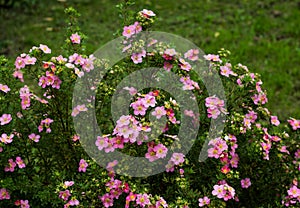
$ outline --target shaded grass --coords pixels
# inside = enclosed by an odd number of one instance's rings
[[[268,89],[269,106],[272,113],[280,116],[283,120],[290,116],[300,118],[300,80],[300,30],[299,26],[300,18],[300,4],[295,1],[271,0],[262,1],[252,0],[233,1],[223,0],[214,1],[208,0],[171,1],[167,0],[149,1],[138,1],[132,8],[135,12],[145,8],[151,9],[159,16],[154,29],[179,35],[192,41],[207,53],[214,53],[223,47],[231,51],[234,62],[247,65],[250,70],[261,74],[264,88]],[[64,2],[53,1],[47,2],[37,2],[34,8],[24,8],[20,6],[7,10],[1,10],[0,53],[15,58],[18,54],[28,51],[32,46],[42,43],[49,45],[54,51],[59,51],[64,39],[65,16],[63,11],[66,6],[74,6],[82,15],[80,23],[83,31],[88,35],[87,46],[87,52],[91,53],[110,40],[114,38],[113,33],[120,28],[121,23],[115,5],[121,1],[115,0],[71,0]]]

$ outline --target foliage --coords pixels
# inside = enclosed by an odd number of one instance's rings
[[[47,45],[34,46],[27,54],[20,54],[13,67],[5,57],[1,56],[0,119],[1,150],[0,205],[4,207],[22,206],[41,207],[77,206],[82,207],[131,207],[135,206],[150,207],[173,207],[190,207],[205,206],[203,200],[210,207],[274,207],[299,205],[300,191],[298,187],[300,150],[298,146],[300,121],[292,118],[288,119],[288,124],[281,123],[265,106],[267,102],[267,94],[262,85],[259,74],[251,73],[245,65],[231,61],[229,50],[222,49],[216,53],[198,57],[199,51],[191,48],[184,54],[177,53],[170,43],[152,41],[154,52],[145,51],[147,42],[134,42],[142,30],[149,32],[157,17],[151,10],[143,10],[132,16],[127,7],[133,3],[119,4],[121,17],[128,16],[123,23],[124,29],[119,31],[131,45],[126,44],[124,52],[128,54],[127,58],[115,65],[97,86],[90,85],[96,91],[95,106],[82,105],[72,106],[72,97],[76,79],[85,80],[88,74],[98,73],[95,68],[107,69],[107,60],[100,60],[93,56],[86,54],[85,42],[87,38],[80,30],[77,23],[80,16],[74,8],[65,9],[69,17],[65,43],[62,47],[62,53],[56,56]],[[175,142],[181,119],[181,107],[170,94],[162,90],[151,88],[138,91],[127,86],[133,96],[130,115],[125,115],[117,121],[126,123],[118,128],[111,121],[110,103],[114,92],[123,78],[140,68],[151,67],[160,67],[166,70],[164,77],[171,71],[181,77],[182,90],[189,90],[194,94],[200,110],[199,116],[196,112],[184,112],[201,125],[192,149],[186,156],[169,147]],[[166,157],[170,158],[165,171],[157,175],[141,178],[118,175],[117,164],[122,161],[110,161],[106,167],[99,167],[96,162],[86,154],[79,141],[84,139],[74,131],[73,120],[95,108],[97,115],[97,119],[107,135],[97,135],[94,141],[99,151],[111,152],[118,149],[129,155],[144,156],[150,161],[157,161]],[[214,70],[219,74],[226,90],[227,103],[215,96],[209,96],[204,84],[194,73],[193,66],[205,58],[208,64],[207,79]],[[198,158],[209,130],[210,121],[227,115],[223,134],[209,142],[208,160],[199,163]],[[159,114],[166,116],[168,124],[164,129],[164,133],[151,142],[138,143],[138,137],[155,128],[155,124],[151,124],[149,119],[151,115],[159,119]],[[133,137],[120,130],[126,127],[137,136]],[[147,98],[154,102],[147,106]]]

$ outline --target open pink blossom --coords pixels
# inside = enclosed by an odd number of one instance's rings
[[[86,172],[86,168],[88,167],[88,163],[83,159],[81,159],[79,165],[78,172]]]
[[[59,194],[59,198],[64,199],[62,200],[67,201],[71,195],[70,191],[68,190],[64,190],[66,191],[60,191]]]
[[[81,40],[80,34],[79,36],[78,33],[74,33],[76,34],[73,34],[70,36],[71,42],[76,44],[80,44]]]
[[[10,91],[10,88],[6,85],[0,84],[0,91],[4,92],[5,93],[6,93]]]
[[[16,164],[17,164],[19,168],[25,168],[26,166],[24,162],[21,157],[17,156],[19,157],[16,157]]]
[[[8,199],[6,200],[10,199],[10,195],[8,191],[6,190],[8,189],[2,188],[0,190],[0,200]]]
[[[11,139],[15,136],[12,134],[9,136],[5,133],[3,133],[0,138],[0,141],[4,143],[5,144],[11,143],[13,140]]]
[[[39,142],[40,136],[41,135],[37,135],[33,133],[31,134],[27,137],[30,137],[28,138],[35,142]]]
[[[160,106],[162,107],[156,107],[155,109],[151,114],[157,118],[158,119],[159,119],[163,116],[166,115],[166,111],[164,107],[165,106]]]
[[[250,178],[246,178],[241,180],[241,184],[242,188],[246,188],[245,189],[251,186],[251,183]]]
[[[278,126],[280,123],[280,121],[279,121],[277,116],[271,116],[271,124],[276,125],[274,126]]]
[[[12,118],[10,114],[3,114],[0,118],[0,125],[5,125],[11,122]]]
[[[46,45],[40,44],[39,49],[40,49],[46,54],[50,54],[51,53],[51,49]]]
[[[4,171],[7,172],[14,172],[14,170],[17,164],[12,160],[14,159],[9,159],[8,162],[9,162],[8,166],[5,167]]]
[[[147,19],[151,18],[152,17],[156,16],[156,15],[153,11],[145,9],[143,9],[140,13]]]
[[[203,207],[203,206],[211,204],[210,203],[210,199],[206,196],[202,197],[204,198],[200,198],[198,199],[199,203],[199,207]]]
[[[300,128],[300,120],[297,120],[293,118],[292,118],[288,120],[288,122],[292,127],[293,130],[296,130]]]

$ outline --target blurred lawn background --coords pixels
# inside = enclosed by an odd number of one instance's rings
[[[166,0],[152,1],[148,0],[142,1],[137,1],[131,10],[136,12],[145,8],[153,10],[157,15],[158,19],[153,29],[179,35],[195,43],[206,53],[215,53],[221,48],[225,48],[231,51],[234,64],[238,62],[248,66],[250,70],[261,74],[264,88],[268,90],[269,108],[274,115],[278,115],[280,119],[286,119],[290,117],[300,118],[300,1],[294,0],[178,0],[174,1]],[[0,53],[14,59],[21,53],[26,52],[34,45],[47,44],[57,56],[64,39],[65,21],[64,7],[73,6],[81,13],[80,25],[83,31],[89,38],[87,42],[87,52],[92,53],[103,44],[115,38],[113,35],[123,22],[118,16],[118,11],[115,6],[121,0],[53,0],[46,1],[30,0],[0,0],[1,7],[0,12]],[[14,6],[9,4],[14,1]]]

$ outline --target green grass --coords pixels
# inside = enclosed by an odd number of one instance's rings
[[[300,19],[300,4],[295,1],[273,0],[258,1],[254,0],[220,0],[216,1],[210,0],[201,0],[173,1],[167,0],[153,1],[148,0],[144,1],[137,1],[131,10],[138,11],[144,8],[152,9],[159,17],[154,29],[179,35],[192,41],[207,53],[215,53],[219,49],[223,47],[230,50],[235,61],[247,65],[250,70],[262,74],[263,86],[268,90],[269,106],[272,113],[285,119],[291,116],[300,118],[300,29],[299,25]],[[47,3],[40,3],[25,7],[18,5],[10,9],[2,9],[0,16],[1,28],[0,39],[0,53],[14,58],[19,54],[27,51],[34,45],[44,43],[54,50],[59,50],[64,38],[65,15],[63,11],[66,6],[74,6],[82,15],[80,23],[84,32],[89,38],[87,42],[87,49],[90,54],[105,43],[114,38],[113,33],[119,28],[121,23],[115,5],[121,1],[113,0],[66,0],[65,2],[51,1]]]

